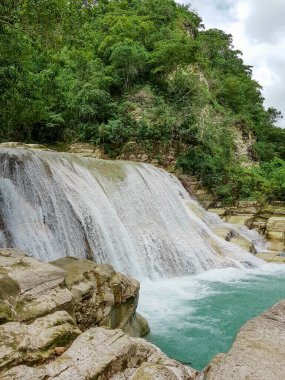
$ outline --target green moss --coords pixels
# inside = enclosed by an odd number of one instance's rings
[[[0,306],[0,324],[7,323],[5,322],[12,321],[13,319],[13,318],[11,310],[9,306],[3,303],[1,303]]]
[[[124,170],[124,163],[120,161],[114,161],[104,160],[93,158],[83,158],[77,156],[75,161],[82,166],[85,167],[93,173],[97,177],[99,173],[99,175],[111,181],[120,182],[126,178],[126,174]],[[74,161],[74,155],[69,155]]]
[[[97,268],[97,264],[87,260],[79,260],[75,258],[71,257],[67,257],[52,262],[52,264],[64,270],[65,272],[65,282],[66,286],[70,289],[74,284],[77,284],[84,280],[85,276],[85,274]]]
[[[61,329],[56,332],[50,339],[48,343],[43,347],[42,346],[41,351],[47,351],[56,347],[67,347],[76,339],[79,334],[80,336],[80,330],[74,330],[76,329],[71,330],[69,326],[65,325],[66,326],[63,325]]]
[[[2,300],[6,300],[10,298],[14,298],[19,294],[20,290],[19,286],[16,281],[15,281],[7,275],[3,275],[5,276],[0,277],[0,301]]]
[[[42,316],[46,314],[38,305],[34,305],[27,301],[22,300],[22,301],[17,302],[15,309],[17,320],[21,322],[24,321],[31,321],[38,317]]]
[[[31,264],[29,262],[25,261],[19,261],[11,265],[11,268],[16,269],[21,269],[30,268],[31,266]]]

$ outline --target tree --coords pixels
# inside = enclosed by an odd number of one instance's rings
[[[119,75],[123,77],[125,89],[127,90],[132,82],[144,69],[147,63],[148,54],[143,46],[139,44],[132,41],[118,42],[113,48],[112,55],[111,53],[110,61],[114,69],[118,70]]]

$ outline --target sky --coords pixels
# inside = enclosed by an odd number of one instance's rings
[[[285,0],[178,0],[179,3],[191,4],[191,9],[196,10],[202,19],[206,28],[216,28],[224,30],[227,33],[232,34],[235,48],[242,51],[245,64],[253,66],[253,78],[257,80],[263,88],[263,93],[266,107],[275,107],[283,113],[284,119],[277,124],[285,129],[285,20]]]

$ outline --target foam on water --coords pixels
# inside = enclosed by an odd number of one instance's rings
[[[139,311],[148,319],[151,329],[151,333],[147,338],[169,355],[198,369],[202,369],[216,354],[228,351],[238,330],[246,321],[262,312],[284,297],[285,281],[285,266],[271,264],[255,269],[242,269],[234,268],[216,269],[193,276],[183,277],[160,281],[145,281],[141,285]]]

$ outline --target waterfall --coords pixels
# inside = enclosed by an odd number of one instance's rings
[[[66,256],[74,256],[112,264],[117,270],[140,279],[148,278],[171,277],[192,274],[215,268],[259,266],[260,261],[240,248],[220,238],[213,233],[213,220],[207,224],[207,214],[187,192],[176,177],[163,170],[147,164],[118,161],[109,161],[83,157],[73,154],[24,149],[0,148],[0,247],[17,247],[42,260],[50,261]],[[216,224],[224,223],[219,219]]]

